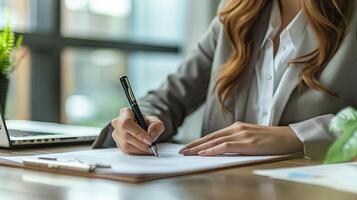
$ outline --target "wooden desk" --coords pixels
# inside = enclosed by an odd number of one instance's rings
[[[175,177],[136,184],[126,183],[107,180],[84,178],[19,169],[4,167],[0,167],[0,199],[5,200],[9,199],[13,200],[24,199],[28,200],[61,199],[69,200],[118,199],[126,199],[135,200],[139,199],[148,200],[152,199],[159,200],[208,200],[212,199],[233,200],[243,200],[247,199],[252,200],[256,199],[269,200],[279,199],[286,200],[303,199],[320,200],[353,200],[357,199],[357,195],[322,187],[291,182],[271,179],[266,177],[257,176],[252,174],[252,170],[260,169],[312,165],[317,163],[304,159],[294,159],[290,160],[266,164],[244,167],[233,168],[198,174]],[[61,152],[84,149],[89,149],[89,146],[73,146],[50,148],[41,148],[26,150],[0,150],[0,155],[10,155],[33,154],[51,152]]]

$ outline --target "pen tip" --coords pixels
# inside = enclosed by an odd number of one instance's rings
[[[154,155],[157,157],[159,157],[157,150],[155,148]]]
[[[157,157],[159,157],[156,145],[153,145],[151,149],[152,149],[153,154]]]

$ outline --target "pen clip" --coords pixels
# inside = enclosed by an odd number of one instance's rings
[[[132,104],[136,103],[136,100],[132,90],[130,86],[128,89],[128,90],[130,98],[131,98]]]
[[[67,159],[63,158],[49,157],[39,157],[36,159],[43,160],[53,161],[68,162],[76,162],[78,163],[90,165],[93,170],[96,168],[111,168],[111,165],[108,164],[98,163],[86,161],[79,159],[73,158]]]
[[[129,81],[127,76],[124,76],[120,78],[120,80],[124,89],[124,91],[126,94],[129,101],[130,106],[131,105],[136,104],[136,99],[133,92]]]

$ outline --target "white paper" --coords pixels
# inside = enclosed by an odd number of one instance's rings
[[[5,159],[21,163],[24,158],[37,157],[54,157],[64,159],[72,159],[90,162],[94,162],[104,164],[111,164],[111,168],[96,169],[96,173],[113,173],[125,175],[154,175],[183,173],[200,171],[225,167],[270,160],[278,158],[287,158],[292,155],[268,156],[244,156],[236,154],[231,154],[219,156],[206,157],[194,156],[184,156],[179,154],[178,152],[184,145],[172,144],[158,144],[159,156],[158,158],[153,156],[138,156],[128,155],[121,152],[116,148],[72,152],[41,155],[34,156],[0,157],[0,159]]]
[[[266,170],[258,170],[254,171],[255,174],[264,176],[268,176],[273,178],[292,181],[304,183],[325,186],[331,188],[350,192],[357,193],[357,162],[353,163],[334,164],[328,165],[321,165],[305,167],[289,168],[276,169]]]

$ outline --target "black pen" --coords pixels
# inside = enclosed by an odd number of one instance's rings
[[[120,79],[121,83],[128,100],[130,106],[132,110],[133,111],[137,122],[143,130],[144,129],[147,133],[148,129],[143,116],[138,105],[135,97],[131,87],[127,76],[122,76]],[[158,157],[157,147],[155,141],[153,144],[149,145],[155,156]]]

